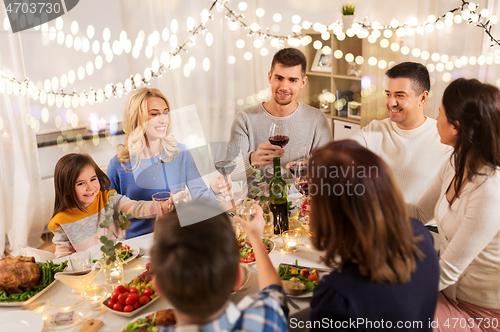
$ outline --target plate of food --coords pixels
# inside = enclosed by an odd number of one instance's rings
[[[278,268],[278,274],[282,280],[285,293],[291,297],[303,298],[312,297],[313,291],[321,278],[321,273],[315,268],[287,264],[281,263]]]
[[[240,260],[242,263],[249,264],[255,264],[255,257],[253,248],[249,240],[243,238],[239,238],[238,241],[240,252]],[[267,239],[263,239],[262,241],[264,244],[269,255],[272,251],[273,251],[275,247],[275,243],[271,240]]]
[[[176,322],[173,310],[171,309],[166,309],[142,315],[127,324],[121,332],[155,332],[159,331],[159,326],[170,326],[175,324]]]
[[[65,270],[68,262],[67,259],[59,264],[55,264],[51,261],[43,262],[35,262],[35,257],[17,256],[9,256],[0,260],[0,306],[26,306],[38,298],[55,284],[54,274]]]
[[[130,317],[149,306],[159,298],[159,297],[155,290],[152,279],[152,275],[150,271],[150,263],[146,263],[146,268],[143,272],[127,284],[116,286],[111,295],[103,303],[104,307],[110,311],[121,316]]]
[[[118,241],[121,242],[121,247],[118,249],[116,251],[121,260],[125,264],[131,261],[137,257],[140,251],[140,249],[137,245],[130,243],[126,241]],[[104,258],[104,254],[101,250],[102,244],[98,244],[86,250],[91,253],[92,264]]]

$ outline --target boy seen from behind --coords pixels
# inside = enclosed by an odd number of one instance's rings
[[[155,277],[156,288],[172,304],[177,322],[175,326],[164,327],[159,331],[287,331],[287,320],[288,310],[281,281],[270,259],[261,239],[265,222],[262,216],[262,209],[257,205],[257,216],[250,222],[246,222],[239,218],[235,217],[245,230],[254,249],[256,259],[260,293],[245,297],[237,306],[229,300],[230,294],[241,285],[245,277],[243,269],[239,265],[239,249],[230,217],[217,207],[197,201],[182,209],[203,221],[184,227],[180,226],[178,217],[175,211],[161,217],[155,225],[154,244],[151,252],[153,273]],[[216,215],[206,221],[204,215]]]

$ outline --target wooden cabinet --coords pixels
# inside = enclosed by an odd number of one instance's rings
[[[330,32],[329,37],[325,40],[320,32],[308,29],[304,34],[310,36],[312,41],[302,48],[307,60],[307,71],[308,81],[301,96],[302,102],[324,110],[328,117],[333,120],[339,120],[357,124],[362,127],[368,124],[372,119],[382,119],[388,116],[385,104],[385,97],[383,81],[386,70],[399,62],[399,44],[397,44],[398,51],[392,51],[391,45],[398,42],[395,32],[388,38],[382,35],[373,43],[369,42],[367,38],[360,38],[356,35],[339,40],[336,35]],[[318,54],[318,49],[322,50],[324,46],[329,46],[331,50],[330,56]],[[335,126],[331,122],[333,133],[335,138]],[[347,116],[349,111],[354,117]],[[335,98],[334,103],[328,102]],[[349,58],[353,59],[348,63]],[[373,30],[368,30],[371,34]]]

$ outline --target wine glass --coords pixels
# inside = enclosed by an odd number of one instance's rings
[[[301,205],[302,203],[309,194],[308,166],[308,160],[298,160],[295,165],[296,169],[294,179],[294,183],[296,188],[302,195],[301,199],[297,203]],[[304,216],[301,218],[301,222],[308,224],[309,222],[309,216]]]
[[[284,148],[288,144],[289,140],[289,130],[288,123],[283,120],[274,120],[271,126],[269,136],[269,142],[274,145]],[[274,172],[272,168],[268,168],[268,173],[271,174]],[[282,175],[283,173],[283,169],[281,169]]]
[[[192,198],[189,190],[185,188],[179,188],[172,190],[171,195],[174,206],[176,207],[180,204],[188,203],[188,202],[192,201]]]
[[[287,122],[282,120],[275,120],[272,124],[270,129],[269,138],[269,142],[274,145],[280,146],[282,148],[288,144],[289,140],[289,128]]]
[[[239,154],[239,149],[237,144],[230,142],[221,142],[216,145],[215,152],[214,161],[214,165],[217,171],[221,174],[226,185],[227,191],[225,192],[221,192],[214,197],[220,201],[229,201],[233,198],[231,192],[231,185],[228,176],[234,171],[236,167],[236,163],[235,159]]]
[[[302,161],[306,161],[306,164],[309,157],[308,149],[306,145],[302,145],[291,148],[289,152],[289,162],[286,167],[287,168],[289,169],[292,176],[294,178],[297,171],[297,162]]]
[[[254,205],[258,204],[257,201],[253,200],[249,200],[245,199],[239,206],[237,206],[235,210],[235,214],[239,217],[248,222],[253,220],[257,211]],[[247,236],[246,235],[242,227],[238,224],[237,223],[238,233],[238,237],[240,238],[244,238]]]
[[[154,204],[156,211],[156,218],[158,218],[163,215],[167,213],[172,211],[173,207],[174,206],[171,206],[167,209],[164,208],[164,204],[170,199],[171,195],[171,193],[167,191],[162,191],[156,193],[152,195],[153,204]]]
[[[252,206],[247,206],[243,207],[237,207],[235,213],[236,211],[236,215],[248,222],[253,220],[255,217],[256,209]]]

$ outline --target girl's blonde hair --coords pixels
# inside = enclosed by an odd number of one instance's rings
[[[122,165],[126,162],[132,162],[133,158],[132,170],[134,170],[139,166],[141,159],[141,154],[147,147],[145,135],[148,118],[148,109],[147,104],[150,97],[157,97],[163,99],[165,102],[170,112],[170,106],[168,100],[158,89],[143,87],[134,91],[127,101],[125,107],[123,115],[123,129],[125,133],[124,143],[117,146],[117,155],[118,159]],[[160,147],[160,154],[163,162],[170,162],[178,154],[177,141],[171,136],[169,136],[170,131],[168,127],[166,137],[161,140]]]

